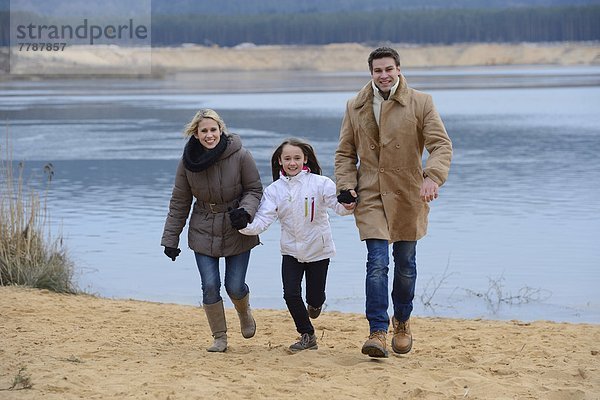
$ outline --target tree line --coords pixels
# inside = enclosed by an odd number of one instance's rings
[[[480,10],[423,10],[358,13],[344,12],[334,13],[270,15],[220,16],[216,15],[160,16],[153,18],[152,41],[154,45],[175,45],[181,43],[215,44],[221,46],[232,46],[244,42],[251,42],[257,44],[320,44],[354,42],[358,43],[388,41],[396,43],[437,44],[446,44],[468,42],[537,42],[560,41],[588,41],[600,39],[600,5],[577,7],[528,8]]]
[[[152,46],[171,46],[189,43],[208,45],[231,46],[246,42],[262,45],[267,44],[321,44],[355,42],[362,43],[389,41],[395,43],[436,44],[446,44],[470,42],[541,42],[564,41],[591,41],[600,40],[600,5],[587,6],[541,7],[497,9],[444,9],[360,12],[273,14],[247,15],[152,15]],[[8,14],[0,15],[0,43],[5,46],[9,43],[9,33]]]
[[[599,0],[457,0],[331,0],[327,1],[319,0],[210,0],[152,0],[152,14],[159,15],[207,14],[214,15],[241,15],[313,13],[336,13],[350,10],[359,12],[439,9],[475,9],[536,7],[567,6],[599,4]],[[102,2],[101,7],[105,8],[106,4]]]

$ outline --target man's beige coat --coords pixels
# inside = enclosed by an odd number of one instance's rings
[[[395,93],[381,105],[380,126],[376,122],[373,110],[373,89],[370,82],[353,98],[348,101],[341,129],[338,148],[335,154],[335,171],[337,190],[355,189],[359,197],[354,215],[361,239],[383,239],[392,242],[417,240],[426,235],[429,207],[420,197],[420,190],[425,174],[442,187],[448,176],[452,153],[452,145],[441,119],[433,104],[431,96],[408,87],[405,78],[400,74],[400,83]],[[423,170],[422,161],[424,148],[429,153]]]

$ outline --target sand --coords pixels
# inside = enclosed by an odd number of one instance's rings
[[[600,399],[600,325],[533,322],[413,318],[414,348],[408,355],[392,355],[387,359],[370,359],[359,352],[369,330],[364,315],[324,312],[315,322],[320,349],[291,355],[286,348],[297,339],[293,323],[286,310],[254,310],[259,330],[254,338],[242,339],[235,311],[228,309],[229,349],[224,355],[204,351],[212,341],[204,313],[199,307],[128,300],[113,300],[84,295],[61,295],[44,291],[0,286],[0,399],[7,399],[251,399],[550,399]],[[240,46],[236,48],[185,47],[152,49],[152,73],[166,74],[190,71],[366,71],[366,58],[371,48],[356,43],[322,46]],[[405,67],[427,67],[493,65],[600,65],[600,43],[563,43],[559,44],[478,44],[443,46],[393,46],[399,50]],[[82,47],[61,58],[49,52],[19,63],[20,72],[38,74],[79,74],[82,70],[109,73],[148,62],[148,52],[112,47]]]
[[[372,359],[359,353],[369,325],[363,315],[324,311],[315,323],[320,349],[290,355],[286,348],[297,338],[291,318],[284,310],[254,310],[258,328],[255,338],[243,340],[234,309],[226,309],[229,326],[229,347],[226,353],[209,353],[204,350],[212,341],[202,308],[194,306],[99,298],[87,295],[61,295],[42,290],[0,286],[0,398],[5,399],[260,399],[528,399],[600,399],[600,325],[557,323],[545,321],[534,322],[413,318],[414,348],[408,355],[392,355],[387,359]]]
[[[16,76],[22,74],[52,74],[69,75],[92,74],[151,74],[158,77],[180,72],[201,71],[314,71],[324,72],[355,71],[364,72],[367,68],[366,60],[369,53],[375,47],[352,43],[341,44],[294,46],[271,45],[259,46],[248,44],[228,48],[199,46],[140,48],[124,48],[116,46],[67,46],[65,51],[13,51],[11,73]],[[563,42],[558,43],[478,43],[445,45],[428,45],[388,44],[399,51],[403,67],[415,68],[514,65],[600,65],[600,42]],[[8,64],[6,48],[0,54],[0,65]]]

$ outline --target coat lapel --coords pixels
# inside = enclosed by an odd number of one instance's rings
[[[366,133],[367,136],[377,143],[379,140],[379,128],[376,121],[373,110],[373,91],[370,80],[359,92],[356,98],[355,106],[360,123],[361,130]],[[395,101],[402,106],[406,106],[409,96],[409,89],[406,81],[403,75],[400,75],[400,83],[396,91],[390,100]]]
[[[398,87],[393,95],[391,96],[390,100],[392,100],[396,101],[402,106],[406,106],[409,96],[409,89],[406,81],[403,75],[399,75],[400,82],[398,86]]]
[[[356,99],[355,106],[360,123],[361,132],[363,132],[376,143],[378,143],[379,131],[373,110],[373,92],[370,80],[361,90],[358,94]]]

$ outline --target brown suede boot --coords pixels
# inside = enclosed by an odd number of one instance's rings
[[[227,348],[227,330],[223,302],[222,300],[213,304],[205,304],[203,305],[214,340],[213,345],[206,350],[209,352],[224,352]]]
[[[410,328],[410,319],[404,322],[400,322],[394,317],[392,317],[392,323],[394,331],[392,339],[392,348],[395,353],[401,354],[405,354],[411,351],[412,345],[412,336]]]
[[[244,338],[252,338],[255,334],[256,328],[256,324],[254,319],[251,313],[249,302],[249,293],[243,298],[238,300],[231,298],[232,301],[238,314],[238,316],[240,321],[241,331]]]
[[[387,358],[388,354],[386,342],[386,331],[377,331],[371,333],[369,337],[364,344],[362,348],[362,353],[371,356],[369,357],[383,358]]]

